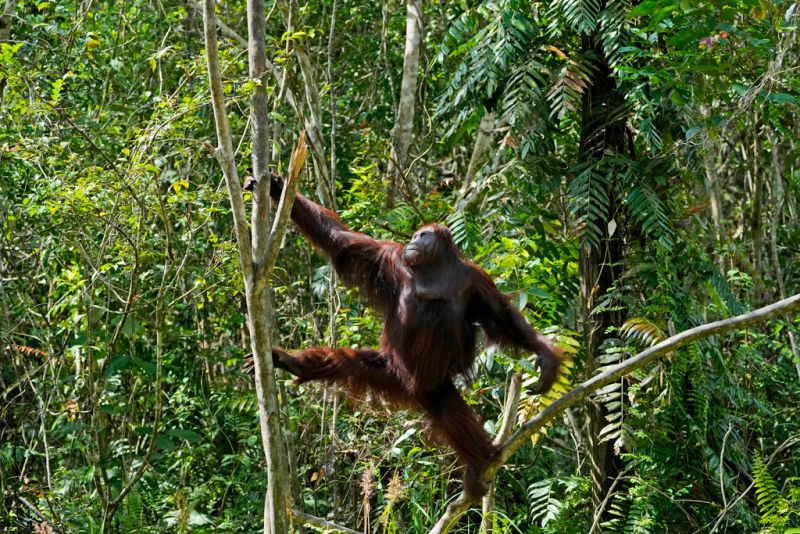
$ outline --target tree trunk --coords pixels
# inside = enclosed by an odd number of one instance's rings
[[[2,12],[0,15],[0,44],[8,41],[10,36],[12,20],[15,14],[17,0],[5,0]]]
[[[772,216],[770,232],[770,244],[772,260],[779,291],[780,298],[785,299],[787,294],[783,271],[780,261],[780,254],[778,250],[778,228],[781,224],[783,207],[785,199],[783,184],[783,162],[777,137],[772,127],[767,124],[766,131],[770,143],[771,167],[773,177],[772,200],[769,204],[772,206]],[[796,361],[798,356],[798,346],[795,334],[793,315],[787,315],[787,335],[792,353]],[[800,379],[800,362],[795,362],[795,368]]]
[[[722,177],[718,171],[717,166],[717,156],[723,147],[712,146],[707,149],[704,160],[705,166],[705,185],[708,193],[717,249],[722,247],[726,241],[726,237],[723,207],[721,191],[722,187]],[[720,254],[719,260],[719,264],[721,271],[724,259],[724,255]]]
[[[271,357],[273,312],[268,281],[277,253],[288,215],[286,199],[296,185],[299,172],[294,169],[294,155],[284,195],[279,206],[279,215],[273,227],[268,175],[269,157],[269,129],[267,108],[264,4],[259,0],[248,0],[248,51],[250,78],[261,80],[261,86],[257,88],[251,103],[252,145],[252,162],[255,185],[253,193],[252,228],[247,227],[245,206],[236,166],[231,133],[225,109],[218,56],[214,4],[213,0],[203,0],[204,31],[211,96],[218,142],[218,147],[214,152],[221,166],[229,194],[245,288],[245,294],[248,311],[248,325],[255,366],[255,384],[258,401],[262,442],[268,468],[268,489],[264,509],[264,532],[270,534],[289,533],[289,478]]]
[[[407,0],[406,39],[405,45],[403,75],[398,106],[395,123],[389,167],[389,187],[387,193],[387,207],[394,207],[399,187],[406,177],[408,160],[408,152],[411,142],[413,129],[416,100],[417,84],[423,30],[422,25],[422,0]]]
[[[617,220],[619,216],[618,209],[621,204],[613,185],[609,185],[606,194],[610,200],[608,217],[598,217],[592,223],[605,231],[599,248],[587,241],[581,247],[579,257],[580,281],[580,291],[586,360],[586,370],[589,376],[593,374],[600,351],[600,347],[607,336],[609,326],[620,326],[624,320],[623,311],[595,311],[597,304],[606,294],[622,272],[623,246],[623,225]],[[595,36],[583,37],[583,56],[593,54],[598,60],[589,88],[583,94],[582,117],[579,162],[596,162],[603,158],[606,152],[624,153],[626,114],[618,112],[623,100],[617,89],[600,42]],[[612,442],[601,442],[600,432],[606,423],[606,411],[603,405],[590,401],[589,406],[590,427],[589,434],[589,449],[593,487],[593,500],[596,508],[602,503],[619,469]],[[613,219],[617,228],[609,235],[609,224]]]
[[[274,322],[274,312],[271,299],[271,289],[267,284],[271,226],[271,199],[269,193],[269,173],[270,151],[265,43],[266,39],[264,2],[260,0],[247,0],[248,31],[248,61],[250,78],[261,82],[256,88],[251,101],[252,169],[256,179],[251,217],[252,247],[252,260],[254,265],[250,279],[245,279],[246,296],[248,307],[248,323],[255,366],[255,385],[258,401],[262,443],[267,463],[268,487],[264,510],[264,532],[275,534],[289,531],[290,490],[288,468],[271,357],[273,340],[271,326]]]

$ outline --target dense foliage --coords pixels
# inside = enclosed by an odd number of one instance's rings
[[[446,221],[466,255],[487,269],[537,328],[556,336],[571,358],[567,377],[552,396],[676,332],[800,293],[799,159],[800,4],[792,1],[589,0],[423,2],[424,37],[410,165],[397,202],[387,202],[386,175],[402,74],[406,11],[402,2],[267,3],[275,164],[283,171],[298,131],[316,123],[325,145],[304,177],[303,191],[315,197],[324,176],[335,178],[337,210],[349,225],[373,236],[403,240],[422,222]],[[90,532],[110,523],[116,532],[256,531],[261,526],[265,486],[255,395],[241,362],[249,350],[242,287],[227,197],[218,166],[205,148],[215,140],[202,40],[202,15],[195,3],[170,0],[5,2],[0,33],[0,527],[9,532]],[[800,525],[800,357],[794,316],[731,334],[699,341],[595,394],[590,403],[553,422],[498,475],[494,515],[498,531],[525,532],[782,532]],[[423,532],[433,524],[460,485],[452,452],[427,441],[425,423],[417,413],[365,409],[318,385],[296,386],[282,373],[279,380],[296,509],[366,532]],[[273,280],[277,339],[283,347],[377,344],[381,320],[333,280],[328,266],[293,229],[285,242]],[[218,2],[224,85],[243,176],[247,174],[249,100],[254,82],[248,79],[244,3]],[[479,379],[463,388],[493,433],[499,427],[507,385],[517,370],[536,376],[530,364],[489,348],[481,353]],[[523,420],[552,400],[523,396],[518,411]],[[481,516],[476,509],[463,517],[457,529],[477,532]]]

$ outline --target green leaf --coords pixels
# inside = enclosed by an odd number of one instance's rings
[[[766,95],[766,99],[777,104],[783,104],[787,103],[796,104],[798,99],[793,95],[786,93],[778,93],[768,92]]]
[[[649,15],[657,10],[658,7],[661,2],[658,0],[644,0],[635,7],[629,11],[628,16],[629,18],[633,18],[645,16]]]
[[[129,367],[130,367],[132,361],[130,355],[122,355],[113,357],[111,361],[107,367],[106,365],[105,374],[106,378],[108,378]]]
[[[202,436],[196,432],[188,429],[173,429],[166,431],[168,435],[179,439],[183,439],[191,443],[199,442],[202,438]]]
[[[733,83],[731,87],[737,95],[741,96],[740,97],[745,95],[749,88],[749,87],[742,84],[737,83]]]
[[[164,450],[172,450],[177,448],[176,444],[171,440],[163,434],[159,434],[156,438],[156,443],[158,448]]]
[[[685,139],[688,140],[692,138],[700,132],[705,129],[703,126],[695,126],[688,129],[685,134]]]

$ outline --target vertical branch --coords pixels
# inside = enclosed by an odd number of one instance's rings
[[[772,200],[772,218],[770,232],[770,244],[772,260],[779,291],[779,298],[785,299],[787,294],[783,271],[780,262],[780,256],[778,252],[778,241],[777,230],[781,222],[781,217],[785,198],[783,186],[783,163],[777,138],[772,127],[767,124],[766,131],[770,146],[770,152],[772,156],[771,166],[773,175]],[[796,361],[798,354],[798,348],[792,315],[787,315],[787,333],[792,353]],[[800,379],[800,361],[795,364],[797,375]]]
[[[11,23],[14,16],[15,15],[17,0],[5,0],[4,4],[2,8],[2,13],[0,13],[0,43],[7,42],[9,39],[11,31]]]
[[[334,204],[333,199],[333,184],[330,174],[326,154],[325,142],[321,128],[322,122],[322,108],[319,89],[309,57],[304,47],[299,46],[295,48],[295,55],[300,67],[309,113],[305,115],[305,122],[310,144],[312,145],[314,163],[320,178],[318,185],[319,195],[324,205],[332,208]]]
[[[388,0],[382,0],[382,13],[381,42],[379,54],[382,60],[392,99],[393,109],[397,109],[398,105],[398,96],[396,91],[389,60],[388,53],[388,31],[390,15],[389,16]]]
[[[258,269],[263,269],[269,250],[267,246],[271,215],[271,203],[268,178],[270,158],[268,100],[266,86],[265,9],[263,0],[247,0],[248,22],[248,63],[250,79],[256,83],[254,92],[251,99],[250,118],[252,141],[251,159],[255,185],[253,189],[253,204],[251,217],[252,239],[252,255],[254,263]]]
[[[487,150],[492,144],[496,113],[493,111],[487,111],[481,119],[476,136],[474,147],[462,185],[459,194],[457,205],[461,205],[465,204],[465,200],[469,194],[471,189],[473,179],[477,173],[479,164],[483,158]]]
[[[751,173],[752,185],[751,210],[749,214],[749,223],[747,227],[747,234],[751,241],[753,270],[756,276],[755,297],[759,304],[763,303],[765,292],[763,281],[763,260],[762,256],[764,251],[763,243],[762,220],[764,187],[762,175],[760,152],[761,148],[759,136],[760,124],[758,111],[754,110],[752,138],[752,156],[751,160],[752,168],[747,170]],[[742,145],[743,152],[748,149],[747,143]]]
[[[271,358],[272,342],[273,307],[268,286],[269,275],[278,252],[271,226],[271,207],[269,171],[270,148],[267,92],[266,88],[265,9],[263,0],[247,0],[248,48],[248,66],[250,78],[257,82],[252,96],[250,109],[252,169],[255,180],[251,218],[253,268],[251,277],[245,279],[249,327],[255,371],[255,386],[258,402],[262,444],[267,462],[268,488],[264,503],[264,534],[275,534],[289,531],[288,511],[290,496],[286,455]]]
[[[285,97],[299,117],[302,118],[302,114],[298,112],[296,104],[289,85],[289,64],[285,64],[280,75],[278,75],[276,66],[272,65],[271,67],[275,73],[278,86],[276,91],[277,95],[273,100],[273,111],[278,112]],[[282,125],[281,121],[273,121],[272,144],[273,150],[272,155],[273,159],[277,161],[281,150],[280,143],[281,139]],[[294,10],[294,2],[289,2],[286,18],[286,32],[288,36],[293,32]],[[284,47],[285,56],[288,58],[292,49],[293,39],[286,39]]]
[[[268,250],[266,268],[269,273],[274,266],[278,255],[280,243],[286,230],[295,196],[299,188],[300,178],[307,156],[307,146],[305,140],[305,131],[303,131],[297,141],[291,157],[286,182],[277,209],[277,213],[266,246]]]
[[[387,207],[394,206],[400,181],[405,177],[407,170],[408,151],[410,146],[413,129],[420,55],[422,36],[422,0],[407,0],[406,37],[405,45],[403,75],[398,106],[393,134],[391,154],[389,164],[389,187],[387,193]]]
[[[328,38],[327,63],[327,72],[329,91],[330,134],[329,154],[330,164],[330,169],[328,177],[328,186],[330,190],[330,209],[336,210],[336,145],[337,123],[337,109],[336,86],[333,72],[334,46],[337,8],[338,0],[333,0]],[[337,421],[339,406],[339,392],[327,388],[326,395],[332,395],[331,422],[329,426],[330,441],[326,444],[325,465],[326,474],[331,480],[335,480],[336,458],[337,446],[339,442],[337,431]],[[330,269],[328,279],[328,331],[329,343],[332,347],[337,345],[336,319],[339,307],[335,271]],[[340,508],[341,500],[338,483],[333,485],[333,505],[335,510]]]
[[[506,441],[511,434],[516,416],[518,406],[521,392],[522,378],[522,372],[515,372],[512,376],[507,389],[505,401],[503,409],[501,425],[493,442],[494,445],[499,447]],[[492,517],[494,510],[495,499],[494,501],[495,481],[496,480],[492,479],[487,493],[482,500],[482,519],[480,527],[480,533],[490,533],[494,531],[494,522]]]
[[[718,171],[714,148],[710,148],[706,151],[705,158],[705,185],[709,195],[709,199],[716,243],[718,250],[722,248],[726,240],[724,217],[721,191],[722,187],[722,177]],[[724,272],[723,267],[724,255],[720,254],[718,262],[721,271]],[[723,147],[715,147],[717,153]]]
[[[328,178],[328,183],[332,191],[335,189],[336,171],[336,133],[337,105],[333,72],[334,39],[337,5],[337,0],[333,0],[328,41],[328,54],[327,69],[329,89],[329,103],[331,119],[330,142],[330,170]],[[335,196],[331,194],[332,202],[328,207],[335,210]]]
[[[12,22],[16,9],[17,0],[5,0],[5,1],[0,12],[0,44],[7,42],[9,39],[11,34]],[[3,93],[7,82],[5,77],[0,77],[0,102],[3,102]]]

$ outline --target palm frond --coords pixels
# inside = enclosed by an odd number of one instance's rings
[[[584,227],[583,231],[584,241],[595,247],[599,248],[606,231],[605,227],[609,220],[610,202],[609,192],[611,187],[611,174],[599,171],[599,166],[591,162],[576,166],[572,171],[578,173],[569,185],[570,205],[571,212],[576,216],[578,224]]]
[[[672,248],[674,237],[666,207],[652,188],[641,181],[630,189],[625,199],[625,203],[629,210],[633,221],[639,225],[645,234],[655,238],[668,250]]]
[[[638,343],[644,346],[651,347],[664,340],[667,336],[665,332],[658,326],[649,320],[643,317],[634,317],[627,320],[620,329],[620,333],[625,337],[628,342]]]
[[[563,16],[565,21],[576,31],[585,35],[589,35],[595,31],[602,6],[600,0],[557,0],[553,4],[549,14],[551,17],[560,12]]]

